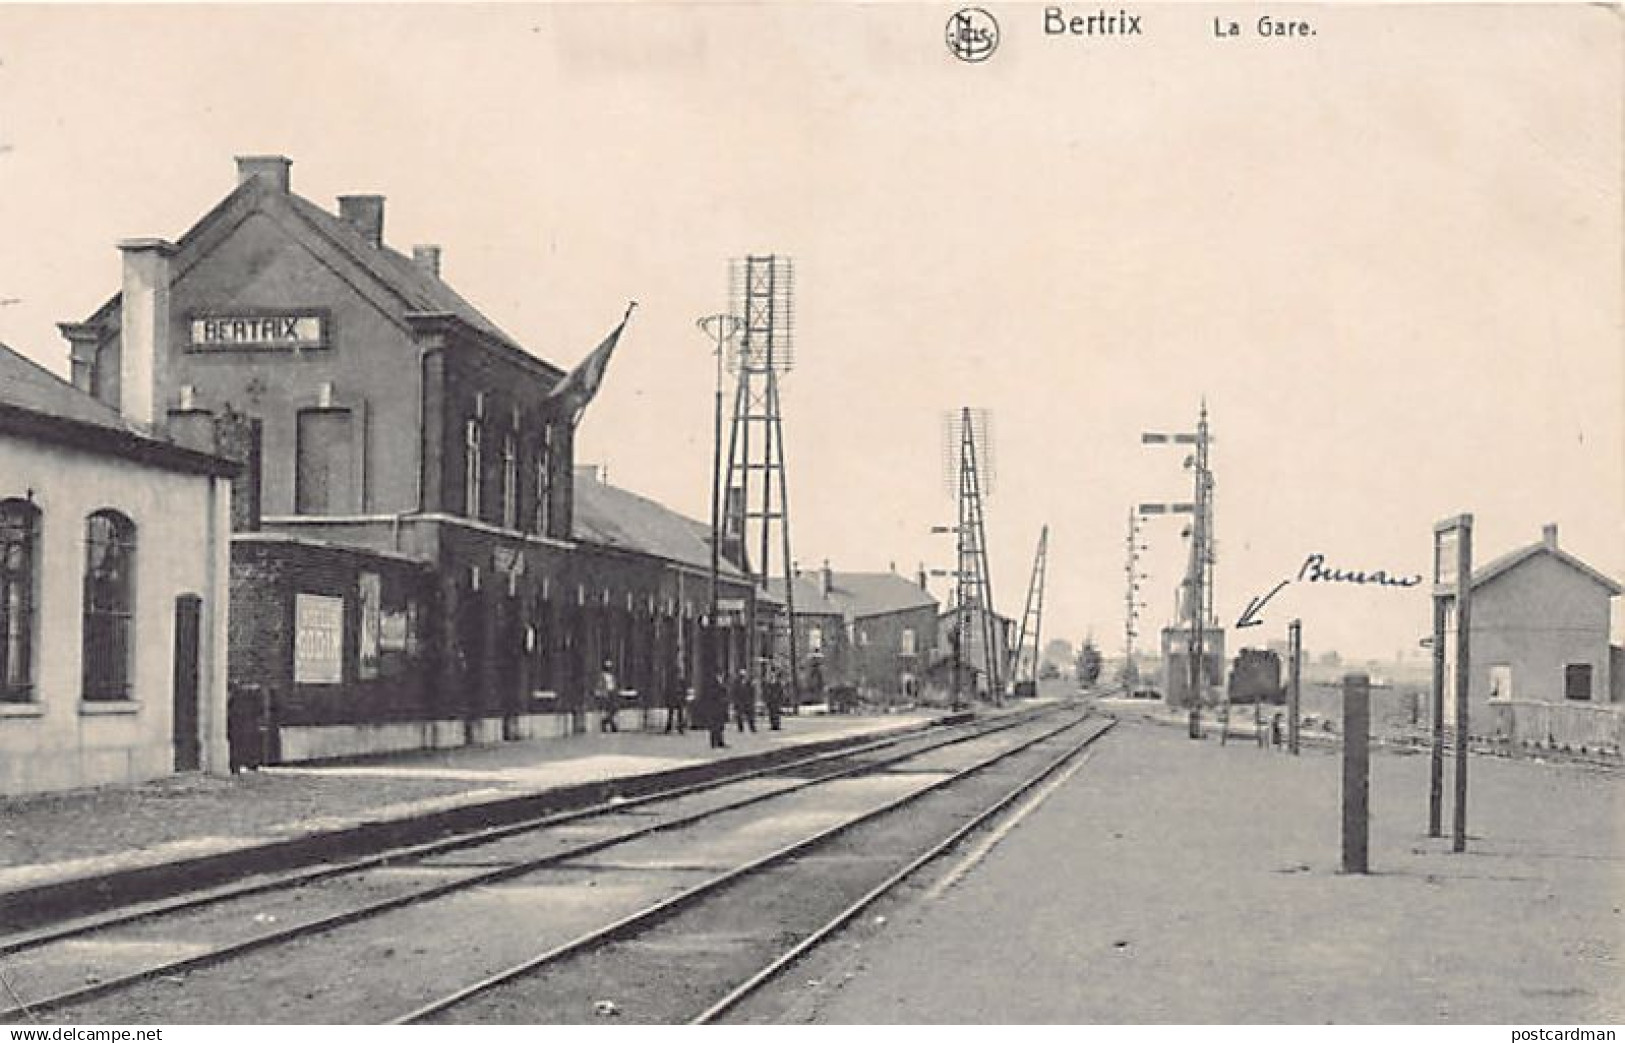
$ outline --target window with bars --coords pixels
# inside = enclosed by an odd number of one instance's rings
[[[0,502],[0,702],[30,702],[33,698],[34,592],[36,588],[37,551],[40,513],[37,507],[24,500],[9,499]]]
[[[87,522],[83,609],[82,698],[88,701],[124,700],[130,698],[136,535],[134,522],[116,511],[104,510],[91,515]]]

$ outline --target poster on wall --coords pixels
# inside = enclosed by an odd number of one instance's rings
[[[395,653],[406,652],[408,648],[408,611],[404,609],[386,612],[381,616],[379,642],[381,651]]]
[[[359,601],[359,633],[358,676],[362,679],[375,679],[379,673],[381,642],[381,576],[374,572],[361,572],[358,579]]]
[[[344,599],[340,597],[299,593],[295,600],[295,635],[294,678],[295,684],[338,684],[342,682],[342,671],[344,635]]]

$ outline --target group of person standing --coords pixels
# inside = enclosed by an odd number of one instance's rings
[[[662,701],[666,714],[664,733],[685,734],[691,725],[708,731],[711,748],[726,748],[725,733],[731,716],[738,732],[757,732],[757,701],[755,687],[745,669],[730,674],[719,669],[708,684],[691,687],[682,670],[672,670]],[[619,686],[614,674],[612,662],[606,661],[596,687],[596,699],[600,713],[599,727],[601,732],[618,732]],[[779,667],[770,665],[762,682],[762,697],[771,730],[780,730],[786,683]]]

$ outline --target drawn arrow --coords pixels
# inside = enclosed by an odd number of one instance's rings
[[[1237,629],[1260,625],[1264,623],[1262,619],[1256,618],[1256,615],[1271,598],[1283,588],[1289,584],[1290,580],[1284,580],[1279,583],[1267,594],[1260,598],[1253,598],[1235,624]]]

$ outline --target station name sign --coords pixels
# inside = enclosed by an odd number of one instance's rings
[[[190,321],[190,345],[193,350],[229,350],[252,349],[292,350],[323,348],[327,346],[326,316],[322,314],[305,312],[280,314],[241,314],[193,315]]]

